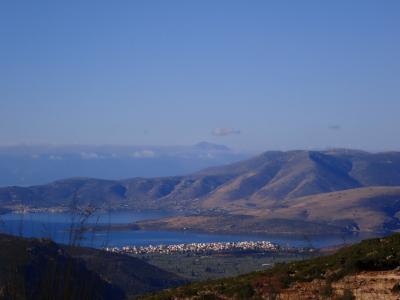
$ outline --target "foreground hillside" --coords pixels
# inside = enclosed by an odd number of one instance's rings
[[[150,265],[136,258],[123,255],[113,254],[99,250],[84,248],[60,246],[48,240],[28,239],[19,238],[7,235],[0,235],[0,299],[120,299],[187,283],[177,276]]]
[[[170,290],[141,298],[150,300],[175,299],[283,299],[377,299],[400,299],[400,234],[396,234],[386,238],[366,240],[358,244],[344,248],[332,255],[320,257],[308,260],[276,265],[271,270],[253,273],[233,278],[194,284]]]
[[[67,250],[71,256],[84,262],[88,269],[98,274],[104,279],[115,287],[123,291],[128,296],[134,296],[148,292],[157,291],[170,287],[182,285],[189,281],[174,274],[147,263],[140,259],[127,255],[112,253],[92,248],[68,247]]]
[[[1,235],[0,240],[0,299],[124,299],[124,292],[105,281],[97,274],[86,267],[84,263],[71,257],[67,252],[52,242],[45,240],[30,240]]]

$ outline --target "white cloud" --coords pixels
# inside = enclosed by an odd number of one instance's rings
[[[200,154],[198,157],[198,158],[203,159],[215,159],[215,155],[212,153],[208,153],[204,154]]]
[[[241,133],[241,131],[240,130],[232,128],[222,128],[218,127],[213,129],[212,134],[215,136],[219,136],[236,135]]]
[[[82,159],[100,159],[104,157],[96,153],[92,152],[81,152],[80,155]]]
[[[141,151],[137,151],[132,154],[132,157],[137,158],[150,158],[155,157],[155,152],[151,150],[139,150]]]
[[[61,160],[64,158],[62,156],[52,155],[50,155],[49,158],[49,160]]]

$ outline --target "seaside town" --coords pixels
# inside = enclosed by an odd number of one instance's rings
[[[175,244],[171,245],[160,245],[138,246],[110,247],[104,250],[115,253],[134,254],[163,254],[186,253],[198,253],[221,252],[246,251],[277,251],[281,248],[278,245],[268,241],[245,241],[241,242],[224,242],[202,243]]]

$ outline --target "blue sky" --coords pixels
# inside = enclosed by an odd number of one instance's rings
[[[156,145],[192,144],[204,140],[225,144],[235,148],[251,150],[346,147],[374,150],[400,150],[400,1],[339,0],[331,1],[237,1],[233,0],[169,1],[9,1],[0,2],[0,144],[19,143],[149,144]]]

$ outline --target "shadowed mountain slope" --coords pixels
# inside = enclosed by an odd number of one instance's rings
[[[117,299],[125,299],[124,291],[110,284],[104,280],[97,274],[87,269],[83,262],[73,258],[65,251],[53,242],[46,240],[24,239],[4,235],[0,235],[0,299]]]
[[[188,282],[175,275],[160,269],[134,257],[116,254],[89,248],[72,247],[62,246],[45,239],[26,239],[0,234],[0,299],[123,299],[148,292],[161,290],[170,287],[181,285]]]
[[[98,249],[77,247],[68,247],[67,250],[72,257],[82,260],[86,265],[88,269],[100,275],[105,280],[117,288],[125,292],[128,297],[131,297],[148,292],[157,291],[167,288],[182,285],[188,283],[188,281],[176,275],[149,264],[142,260],[131,256],[103,251]]]

